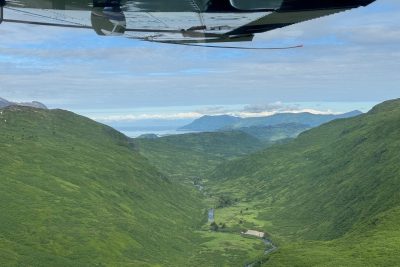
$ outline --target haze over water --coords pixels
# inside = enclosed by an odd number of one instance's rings
[[[166,135],[187,133],[187,131],[179,131],[178,129],[183,126],[202,116],[209,115],[229,115],[241,117],[261,117],[284,112],[309,112],[319,114],[334,114],[343,113],[355,110],[366,112],[378,103],[374,102],[290,102],[286,103],[281,102],[247,105],[244,104],[234,105],[208,105],[186,106],[155,107],[137,108],[103,109],[82,109],[73,111],[113,127],[130,137],[136,137],[144,134],[153,133],[161,136]]]

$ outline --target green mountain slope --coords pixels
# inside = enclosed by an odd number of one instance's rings
[[[400,259],[400,231],[397,224],[400,219],[400,138],[400,99],[381,104],[365,115],[334,121],[303,133],[297,139],[259,151],[266,145],[255,137],[241,131],[190,134],[152,139],[130,139],[110,128],[69,112],[58,110],[44,110],[14,106],[0,110],[0,266],[242,266],[259,258],[269,266],[396,266]],[[241,237],[240,232],[248,228],[267,232],[279,249],[271,254],[262,256],[266,246],[261,240]],[[193,187],[181,185],[163,174],[170,176],[191,178],[200,177],[207,189],[203,200]],[[222,229],[218,232],[210,232],[205,211],[206,205],[216,205],[215,220]]]
[[[230,159],[248,154],[264,148],[265,144],[256,138],[240,131],[230,131],[226,132],[200,133],[167,136],[154,139],[148,139],[142,138],[134,139],[135,144],[138,146],[140,153],[146,157],[163,172],[173,176],[198,177],[203,175],[224,161]]]
[[[195,245],[201,239],[192,232],[197,229],[204,217],[202,204],[185,188],[171,182],[136,151],[128,138],[110,128],[66,111],[56,110],[49,111],[22,107],[8,107],[0,111],[0,266],[153,266],[159,264],[165,266],[184,266],[196,250]]]
[[[279,251],[270,257],[270,266],[395,266],[399,259],[400,232],[395,225],[399,219],[400,199],[400,152],[400,100],[394,100],[379,105],[365,115],[349,119],[337,120],[301,134],[296,140],[283,145],[278,145],[245,158],[224,164],[212,173],[210,185],[216,193],[230,195],[242,201],[236,206],[245,205],[254,211],[252,217],[238,215],[234,207],[231,207],[230,227],[239,227],[239,217],[244,224],[250,223],[271,234],[280,247]]]
[[[290,123],[286,124],[281,124],[269,126],[261,126],[243,127],[236,130],[241,131],[253,136],[262,141],[272,143],[278,141],[297,137],[301,133],[311,128],[307,125],[295,123]]]

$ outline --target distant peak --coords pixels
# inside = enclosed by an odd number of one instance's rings
[[[42,103],[37,101],[27,102],[12,102],[0,97],[0,108],[3,108],[11,106],[19,106],[36,108],[41,109],[49,109]]]
[[[191,123],[181,128],[180,129],[180,130],[201,131],[203,132],[208,131],[214,131],[235,123],[241,120],[241,118],[229,115],[205,115],[195,120]]]
[[[239,118],[239,117],[226,114],[222,114],[220,115],[205,115],[201,117],[200,116],[200,120],[202,118]]]

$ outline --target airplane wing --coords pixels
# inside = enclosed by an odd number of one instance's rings
[[[200,0],[95,0],[9,0],[5,8],[4,22],[86,29],[94,29],[99,35],[122,35],[129,38],[155,42],[183,44],[210,43],[242,42],[253,40],[255,34],[274,30],[305,21],[314,19],[370,4],[375,0],[252,0],[222,0],[218,1]],[[117,1],[117,6],[105,6],[104,3],[115,3],[109,1]],[[215,3],[221,3],[217,7]]]
[[[20,2],[17,4],[8,4],[5,8],[4,22],[13,23],[21,23],[25,24],[85,29],[94,29],[99,35],[121,35],[129,38],[170,43],[211,43],[252,41],[254,34],[228,35],[226,33],[251,22],[265,15],[265,12],[235,13],[215,13],[179,12],[156,12],[144,11],[136,7],[124,6],[120,9],[87,8],[86,10],[74,10],[70,9],[66,10],[49,8],[21,7]],[[119,31],[115,32],[114,25],[120,25]]]
[[[312,0],[306,1],[284,0],[280,8],[275,11],[245,25],[227,33],[229,35],[253,34],[258,33],[265,32],[289,26],[295,24],[327,16],[363,6],[369,5],[376,0],[361,0],[351,1],[347,0],[323,1]]]

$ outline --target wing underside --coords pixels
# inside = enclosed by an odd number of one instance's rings
[[[203,43],[214,42],[228,42],[251,41],[253,36],[252,34],[228,35],[226,33],[251,22],[265,15],[265,13],[250,13],[246,14],[224,13],[211,13],[179,12],[145,12],[124,10],[123,12],[126,23],[126,29],[124,32],[124,36],[129,38],[155,41],[172,42]],[[22,23],[38,25],[66,27],[73,28],[83,28],[92,29],[93,25],[91,19],[92,11],[80,10],[67,10],[27,8],[15,6],[7,6],[5,9],[5,16],[4,20],[7,22]]]
[[[202,12],[207,9],[206,1],[197,2],[193,0],[180,0],[187,4],[182,6],[183,10],[178,12],[166,11],[159,11],[155,8],[151,9],[148,4],[146,9],[142,7],[145,0],[140,1],[128,1],[118,9],[120,23],[123,16],[123,35],[129,38],[170,43],[211,43],[251,41],[255,34],[270,31],[306,21],[334,14],[358,7],[364,4],[325,6],[303,9],[299,7],[281,8],[270,12],[254,10],[247,12]],[[68,8],[64,5],[57,8],[53,5],[48,4],[48,0],[16,0],[8,1],[5,9],[4,22],[11,22],[75,28],[93,28],[93,7],[90,2],[82,4],[79,8]],[[153,0],[148,2],[155,7],[158,0]],[[114,14],[108,11],[112,23]],[[284,2],[293,2],[293,0],[285,0]]]

